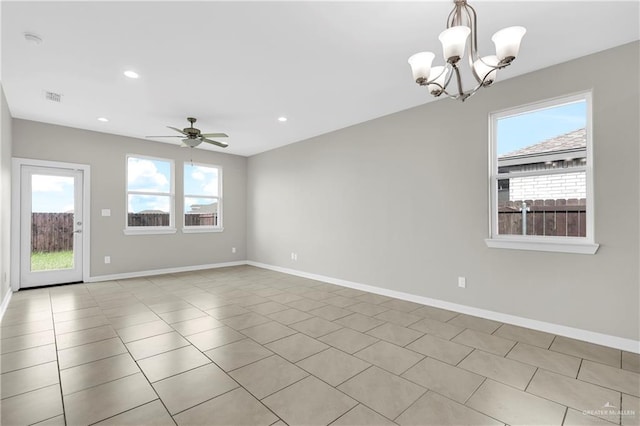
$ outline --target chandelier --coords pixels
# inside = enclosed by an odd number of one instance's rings
[[[491,39],[495,45],[496,51],[495,55],[480,57],[477,50],[477,18],[475,10],[464,0],[454,0],[455,5],[447,20],[447,29],[440,33],[439,38],[442,44],[446,65],[432,67],[432,63],[435,56],[433,52],[422,52],[412,55],[408,61],[412,69],[413,77],[419,86],[426,86],[431,95],[437,97],[443,94],[453,99],[464,101],[477,92],[480,88],[491,85],[496,79],[497,70],[507,67],[517,57],[521,41],[526,31],[525,27],[515,26],[505,28],[495,33]],[[467,54],[470,68],[477,85],[472,89],[465,91],[463,88],[461,72],[459,66],[460,61],[465,55],[466,50]],[[454,75],[457,83],[457,92],[452,92],[447,90]],[[466,49],[466,42],[470,35],[470,48]]]

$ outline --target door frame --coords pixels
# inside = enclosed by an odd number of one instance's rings
[[[83,201],[83,205],[82,260],[82,274],[83,282],[88,282],[90,277],[90,220],[91,216],[90,207],[90,166],[85,164],[40,160],[14,157],[12,160],[12,184],[11,243],[11,269],[10,273],[11,289],[16,292],[20,289],[21,271],[21,252],[20,248],[21,232],[21,208],[22,166],[29,166],[65,169],[78,170],[83,172],[83,186],[82,191]]]

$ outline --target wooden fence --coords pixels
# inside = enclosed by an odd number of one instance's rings
[[[140,227],[155,226],[169,226],[170,222],[170,217],[169,213],[128,213],[128,226],[133,227],[142,226]]]
[[[551,200],[524,200],[529,209],[526,213],[526,235],[586,237],[586,199],[553,199]],[[522,208],[522,201],[499,202],[498,211],[498,232],[502,235],[523,235],[522,221],[523,217]]]
[[[73,250],[74,213],[32,213],[31,232],[31,248],[32,252],[51,252]]]
[[[218,226],[218,217],[217,213],[202,213],[198,214],[185,214],[185,226]]]
[[[525,200],[528,210],[526,216],[526,235],[532,235],[586,237],[586,199],[559,199],[557,200]],[[49,252],[73,250],[73,243],[74,217],[73,213],[32,213],[32,252]],[[498,211],[498,230],[500,235],[522,235],[522,201],[499,202]],[[128,226],[169,226],[170,218],[168,213],[128,213]],[[185,226],[218,226],[218,221],[217,213],[184,214]]]
[[[169,226],[170,222],[170,215],[167,213],[128,213],[128,226]],[[197,213],[195,214],[184,214],[184,226],[218,226],[218,218],[217,213]]]

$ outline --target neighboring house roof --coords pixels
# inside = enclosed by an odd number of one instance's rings
[[[190,205],[190,209],[191,209],[188,213],[217,213],[217,202],[213,202],[215,203],[207,204],[196,204]]]
[[[512,158],[534,156],[538,156],[544,154],[549,154],[585,150],[586,148],[586,131],[584,127],[571,132],[531,145],[509,153],[504,154],[498,157],[500,160]]]
[[[161,210],[154,210],[148,209],[150,210],[144,210],[137,213],[139,214],[164,214],[168,213]]]

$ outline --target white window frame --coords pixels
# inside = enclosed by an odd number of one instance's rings
[[[592,126],[592,93],[588,91],[560,97],[491,113],[489,119],[489,238],[485,239],[486,246],[493,248],[586,254],[595,254],[599,246],[595,241],[594,228],[593,159]],[[502,175],[498,173],[497,140],[497,123],[499,119],[535,111],[582,101],[586,101],[586,165],[571,168],[571,172],[584,172],[586,180],[586,237],[578,237],[515,235],[498,235],[498,187],[497,183],[499,179],[528,176],[533,172],[512,172]],[[542,174],[567,173],[566,169],[542,173],[538,172],[532,173],[538,175]]]
[[[182,233],[189,233],[221,232],[224,230],[223,223],[223,170],[222,166],[218,165],[202,163],[197,163],[188,161],[183,163],[183,210],[186,206],[186,198],[203,198],[217,200],[218,206],[218,226],[187,226],[185,223],[185,217],[186,213],[183,211],[182,216],[183,224]],[[218,173],[218,196],[192,194],[186,193],[185,185],[186,165],[190,165],[217,169]]]
[[[124,235],[172,234],[176,232],[175,221],[175,162],[171,159],[135,154],[127,154],[125,157],[125,223]],[[128,181],[128,177],[129,171],[128,167],[129,163],[129,158],[143,159],[167,162],[170,164],[170,193],[161,192],[133,190],[129,190]],[[169,196],[170,200],[170,221],[169,226],[129,226],[128,221],[128,211],[129,195],[136,195]]]

